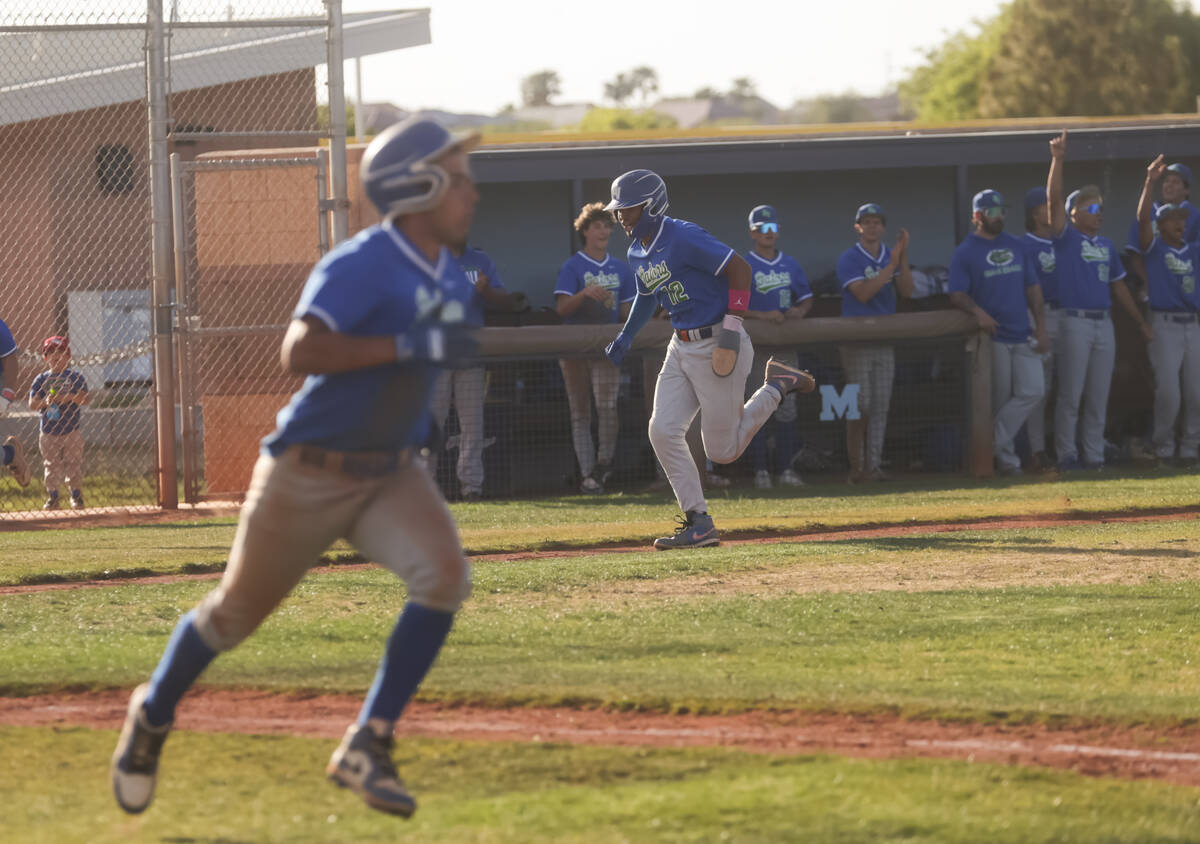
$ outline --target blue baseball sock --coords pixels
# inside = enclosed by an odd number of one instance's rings
[[[3,465],[7,466],[12,463],[15,453],[14,447],[10,445],[2,445],[3,453]]]
[[[196,628],[193,609],[183,616],[177,625],[149,682],[149,689],[144,704],[147,719],[152,726],[161,726],[173,720],[175,708],[182,697],[217,654],[201,638]]]
[[[436,610],[409,602],[401,613],[389,639],[372,686],[367,695],[357,722],[360,726],[366,724],[368,719],[377,718],[392,722],[398,718],[431,667],[452,626],[454,613]]]

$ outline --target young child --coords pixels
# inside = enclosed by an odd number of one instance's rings
[[[67,337],[55,335],[45,339],[42,346],[42,356],[50,368],[33,379],[28,403],[32,409],[41,413],[39,444],[45,467],[45,483],[48,497],[42,509],[53,510],[59,507],[59,485],[64,482],[69,486],[72,510],[81,510],[84,506],[82,491],[83,438],[79,428],[81,407],[90,402],[86,381],[81,373],[68,368],[70,350]]]

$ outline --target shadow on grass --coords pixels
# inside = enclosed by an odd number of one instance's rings
[[[1110,548],[1057,546],[1050,540],[1025,537],[974,539],[950,534],[829,540],[828,544],[839,548],[852,547],[861,547],[865,549],[913,553],[924,551],[949,551],[960,550],[978,553],[982,547],[989,546],[1002,553],[1023,552],[1040,554],[1057,553],[1068,555],[1086,554],[1091,555],[1099,554],[1138,557],[1195,558],[1195,552],[1188,549],[1132,547]]]

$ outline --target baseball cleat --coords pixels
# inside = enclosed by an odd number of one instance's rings
[[[26,487],[30,482],[30,472],[23,445],[15,436],[9,436],[4,440],[4,445],[12,447],[13,455],[9,468],[19,486]]]
[[[816,388],[816,381],[809,372],[788,365],[772,357],[766,362],[764,384],[774,386],[784,396],[793,391],[805,393],[810,392]]]
[[[124,725],[111,763],[111,775],[114,794],[119,805],[127,813],[136,814],[145,810],[153,800],[158,764],[163,745],[171,729],[171,723],[158,727],[150,726],[142,706],[148,690],[148,684],[142,684],[135,689],[130,700]]]
[[[695,511],[688,511],[684,516],[676,517],[679,523],[673,536],[659,538],[654,541],[653,546],[656,550],[666,550],[715,546],[719,544],[719,535],[715,528],[712,518],[706,513],[699,513]]]
[[[798,473],[789,468],[784,470],[781,474],[779,480],[781,485],[795,487],[804,485],[804,482]]]
[[[370,808],[407,818],[416,811],[416,802],[399,779],[391,756],[393,736],[378,737],[369,726],[352,724],[347,730],[342,742],[332,756],[326,770],[328,778],[336,784],[357,793]]]
[[[770,474],[767,470],[759,470],[755,472],[754,482],[757,489],[769,489],[773,486]]]
[[[71,494],[70,506],[72,510],[81,510],[85,508],[84,500],[82,494],[77,491]]]

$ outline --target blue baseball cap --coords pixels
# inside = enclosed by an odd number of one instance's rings
[[[1041,186],[1029,189],[1025,195],[1025,209],[1029,210],[1037,207],[1046,205],[1048,199],[1046,187]]]
[[[977,193],[973,198],[972,203],[973,212],[983,211],[994,208],[1005,208],[1004,198],[998,191],[987,189]]]
[[[748,220],[750,229],[755,229],[760,225],[764,223],[774,223],[778,226],[778,216],[776,211],[772,206],[766,205],[758,205],[750,212]]]
[[[1175,204],[1162,204],[1155,209],[1154,216],[1154,220],[1157,222],[1172,213],[1180,213],[1186,216],[1189,214],[1189,209],[1181,205]]]
[[[1180,163],[1173,163],[1166,168],[1167,173],[1174,173],[1180,177],[1186,186],[1190,187],[1191,179],[1191,172],[1187,165]]]
[[[887,219],[885,211],[878,203],[867,203],[860,206],[857,210],[855,217],[855,223],[861,222],[862,218],[866,216],[878,216],[886,225]]]

